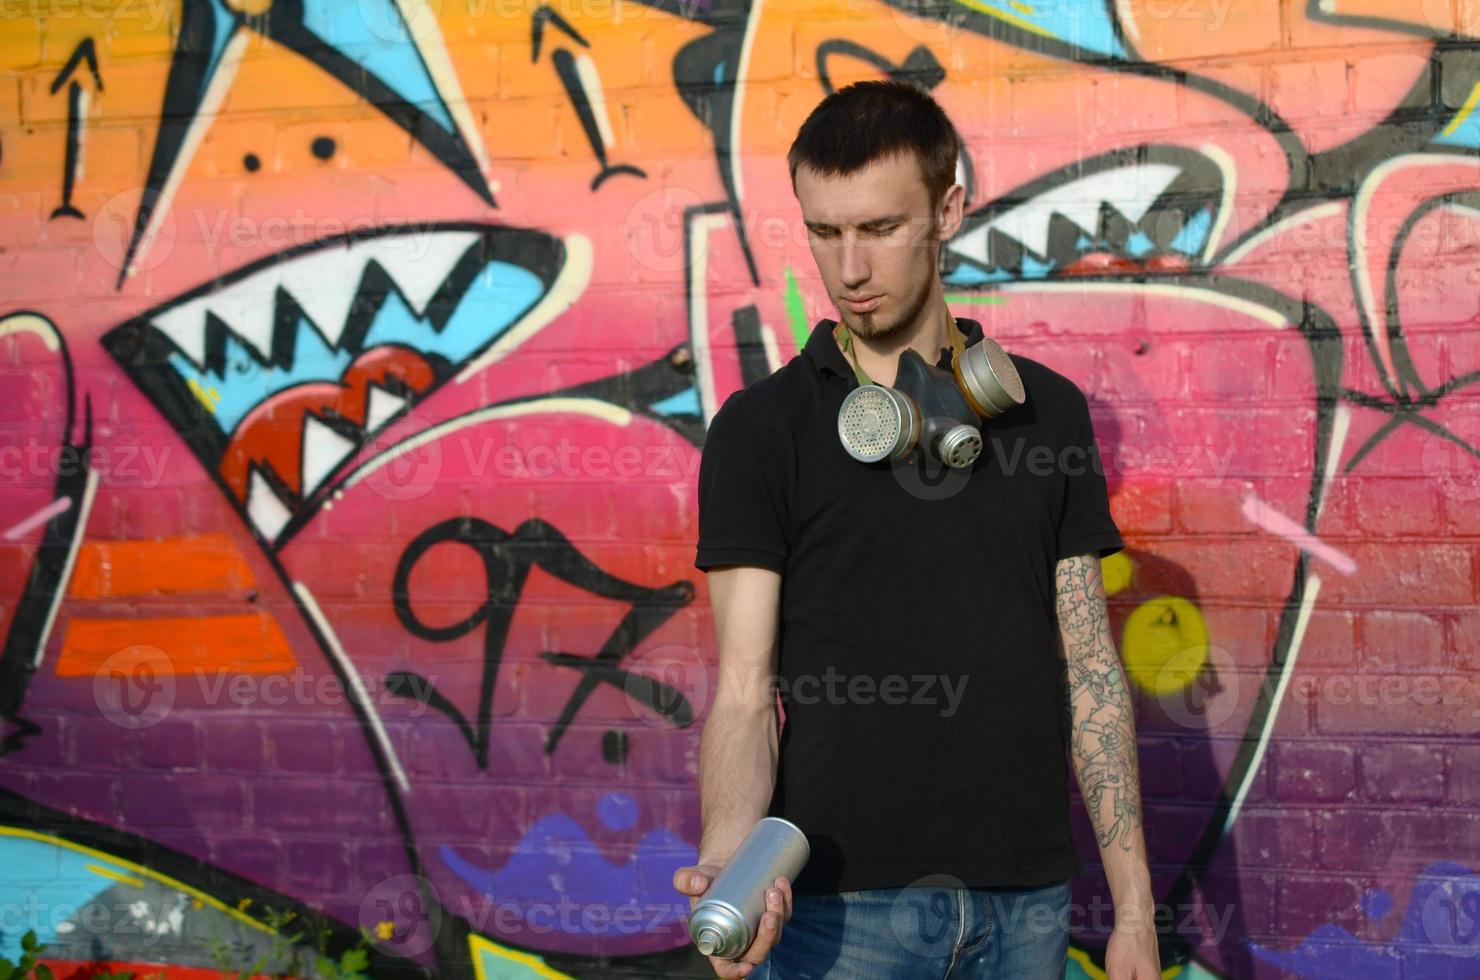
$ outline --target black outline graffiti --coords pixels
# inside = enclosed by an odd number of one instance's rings
[[[311,519],[320,504],[333,493],[338,478],[330,477],[307,499],[297,499],[286,481],[269,466],[253,463],[254,468],[294,513],[273,541],[264,540],[246,514],[245,504],[220,476],[220,463],[229,446],[229,437],[169,363],[180,348],[151,322],[156,315],[177,305],[220,290],[273,265],[315,251],[408,231],[422,236],[445,231],[477,231],[483,239],[469,249],[427,304],[426,317],[437,331],[442,330],[466,290],[488,263],[496,261],[517,265],[540,279],[541,288],[531,307],[547,294],[566,259],[563,241],[539,231],[474,223],[434,223],[404,228],[393,225],[328,238],[278,252],[174,298],[105,333],[99,341],[156,408],[173,425],[267,551],[282,548]],[[362,354],[364,339],[378,311],[392,293],[401,295],[398,283],[371,261],[360,283],[325,288],[359,288],[335,347]],[[260,365],[289,366],[300,319],[309,318],[288,295],[279,291],[275,313],[274,334],[266,359],[247,351]],[[212,318],[205,329],[206,368],[222,374],[229,328]],[[408,411],[448,381],[460,366],[433,362],[436,379],[424,390],[414,394],[407,389]],[[468,355],[470,360],[498,340],[493,335]],[[366,435],[346,429],[342,434],[362,440]],[[347,458],[340,472],[354,464]],[[514,320],[526,313],[528,308],[516,312]]]
[[[606,147],[589,97],[581,80],[574,56],[566,48],[556,48],[549,57],[577,113],[584,133],[601,166],[598,174],[591,180],[590,189],[594,192],[611,176],[624,173],[646,179],[646,173],[638,167],[625,164],[610,165],[607,160]],[[587,49],[592,46],[568,22],[550,7],[542,5],[532,16],[531,31],[531,63],[538,63],[545,23],[550,22]]]
[[[92,37],[87,37],[77,45],[64,67],[55,77],[50,87],[51,94],[56,95],[63,85],[70,81],[68,96],[68,119],[63,177],[62,202],[51,214],[51,218],[69,217],[81,219],[85,217],[71,202],[80,162],[81,96],[81,85],[73,76],[84,59],[98,90],[105,89],[99,71]]]
[[[63,334],[52,328],[60,359],[65,387],[64,402],[66,414],[62,431],[61,462],[53,491],[54,499],[67,498],[72,505],[48,519],[25,585],[8,628],[0,655],[0,715],[16,725],[16,730],[7,733],[0,745],[0,757],[18,750],[42,729],[19,715],[27,691],[37,669],[52,616],[63,598],[71,556],[85,530],[81,517],[83,497],[90,478],[89,451],[93,444],[92,410],[90,393],[83,398],[83,425],[80,440],[75,434],[77,397],[73,364]],[[34,315],[51,326],[50,320],[38,313],[21,311],[11,316]]]
[[[435,157],[490,208],[498,205],[462,135],[444,129],[416,104],[411,103],[361,65],[309,30],[304,24],[304,0],[287,0],[270,5],[265,14],[250,16],[239,13],[227,14],[226,45],[242,29],[252,29],[287,47],[324,70],[367,101]],[[218,8],[209,0],[182,0],[178,35],[167,76],[155,141],[143,192],[114,289],[121,289],[155,209],[159,206],[168,177],[184,147],[190,126],[194,123],[215,72],[211,62],[218,26]]]
[[[913,83],[929,92],[944,81],[947,72],[930,49],[922,45],[913,48],[902,63],[896,64],[874,50],[847,39],[832,38],[819,43],[814,54],[817,77],[824,91],[831,96],[835,91],[828,65],[828,59],[832,57],[854,58],[871,65],[894,81]]]
[[[531,63],[537,63],[543,38],[544,29],[547,22],[552,24],[581,45],[587,48],[591,47],[589,42],[553,8],[543,4],[532,14],[531,29]]]
[[[683,694],[665,683],[630,673],[618,666],[637,646],[694,597],[694,586],[684,579],[656,588],[638,585],[610,575],[586,557],[552,525],[540,519],[524,520],[512,534],[492,523],[475,517],[453,517],[428,527],[408,544],[397,561],[392,588],[392,606],[402,626],[416,638],[441,643],[459,639],[485,623],[482,678],[478,697],[476,731],[461,711],[427,679],[412,671],[393,672],[386,677],[388,691],[437,709],[455,723],[471,748],[479,769],[487,769],[494,696],[507,635],[530,570],[537,567],[567,583],[599,596],[632,604],[593,659],[567,652],[545,652],[540,655],[550,664],[576,669],[582,676],[546,740],[545,753],[553,753],[572,720],[598,683],[611,684],[682,728],[692,724],[693,710]],[[473,550],[483,564],[488,599],[465,618],[444,627],[421,622],[412,608],[408,580],[426,551],[445,543],[461,544]]]

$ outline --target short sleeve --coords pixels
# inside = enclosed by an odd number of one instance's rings
[[[1080,391],[1075,402],[1077,419],[1074,424],[1075,436],[1063,449],[1064,493],[1057,535],[1058,560],[1093,552],[1104,558],[1124,549],[1124,542],[1110,512],[1107,487],[1102,460],[1094,436],[1087,400]]]
[[[785,505],[780,489],[780,475],[762,452],[757,426],[742,398],[743,389],[729,396],[711,420],[702,451],[698,481],[698,514],[699,532],[695,566],[702,570],[721,565],[754,565],[782,573],[789,552],[784,524]]]

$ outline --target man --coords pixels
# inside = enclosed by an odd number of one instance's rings
[[[961,139],[939,106],[917,87],[883,81],[856,83],[825,98],[802,125],[788,159],[814,259],[841,319],[819,321],[801,353],[772,375],[729,397],[712,420],[700,469],[698,567],[706,570],[718,641],[719,677],[700,745],[702,836],[698,864],[675,873],[675,886],[696,902],[760,816],[786,816],[809,836],[812,857],[795,882],[775,881],[756,939],[735,961],[710,958],[718,976],[783,978],[990,977],[1024,980],[1064,975],[1071,878],[1084,870],[1070,835],[1066,746],[1094,826],[1117,912],[1105,963],[1110,980],[1157,980],[1159,966],[1141,824],[1132,710],[1106,614],[1099,559],[1124,547],[1111,516],[1085,397],[1075,383],[1031,359],[1014,356],[1027,401],[983,425],[985,449],[969,470],[934,479],[923,447],[907,462],[858,463],[839,443],[836,413],[857,383],[893,384],[900,353],[908,348],[947,370],[953,353],[983,339],[980,325],[946,310],[938,251],[961,225],[964,188],[954,181]]]

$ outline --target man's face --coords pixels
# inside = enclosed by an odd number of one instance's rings
[[[960,220],[950,221],[951,205],[959,212],[961,188],[953,185],[937,209],[932,208],[920,168],[912,154],[881,159],[848,176],[822,177],[804,165],[797,168],[796,192],[808,231],[809,245],[826,288],[845,324],[857,335],[868,338],[886,338],[912,327],[929,297],[937,274],[937,259],[942,230],[948,237]],[[860,308],[848,300],[869,299]]]

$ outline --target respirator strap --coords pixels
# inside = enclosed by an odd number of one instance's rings
[[[952,349],[952,363],[963,354],[966,346],[964,333],[959,328],[953,315],[948,312],[949,322],[949,328],[948,332]]]
[[[838,321],[833,330],[836,343],[840,349],[851,362],[858,382],[860,386],[874,384],[862,369],[853,347],[853,338],[845,323]],[[953,315],[947,310],[948,322],[948,336],[952,351],[952,363],[954,367],[956,361],[965,351],[965,336],[959,328]]]
[[[839,347],[850,361],[854,370],[859,386],[865,386],[873,383],[861,368],[853,347],[851,332],[844,323],[838,322],[834,329],[834,337]]]

